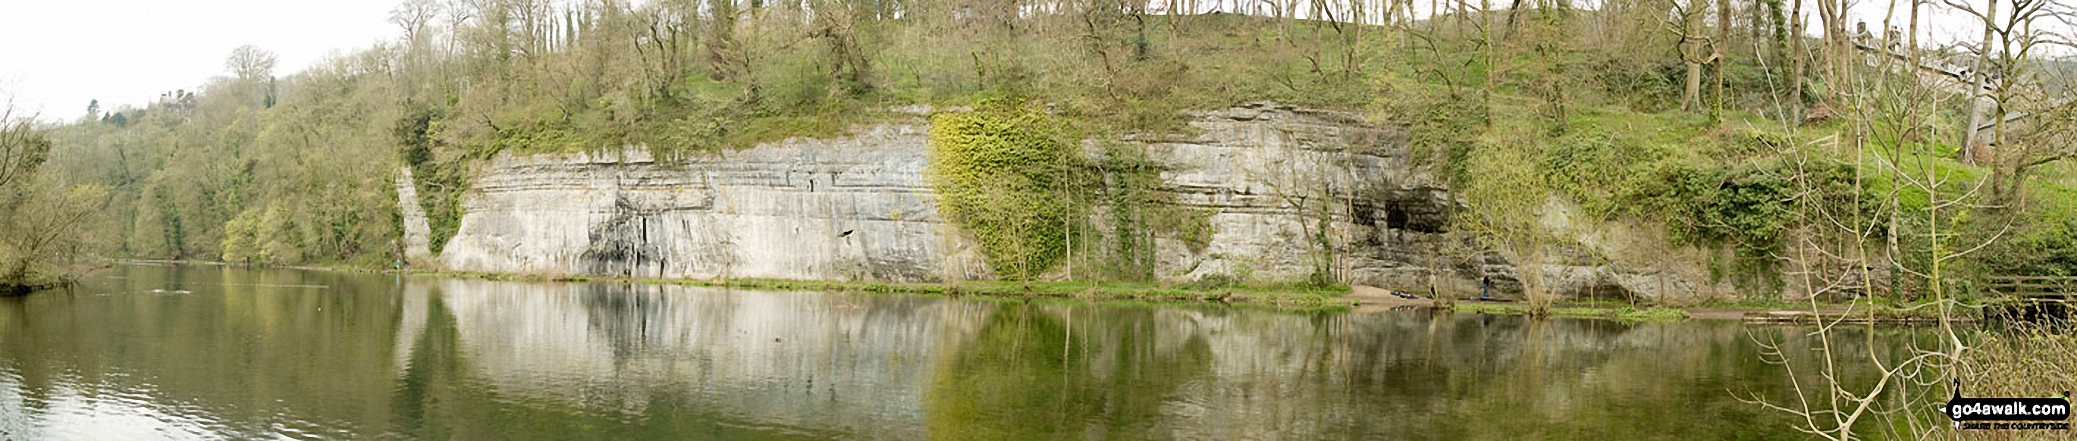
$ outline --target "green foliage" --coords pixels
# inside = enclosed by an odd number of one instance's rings
[[[1775,281],[1777,256],[1785,242],[1785,233],[1799,224],[1798,199],[1848,216],[1858,212],[1862,230],[1876,230],[1881,192],[1871,184],[1857,190],[1853,165],[1827,159],[1796,166],[1776,153],[1796,142],[1778,133],[1762,131],[1735,131],[1719,134],[1714,127],[1658,117],[1632,115],[1621,130],[1604,129],[1598,119],[1583,129],[1558,139],[1539,161],[1551,187],[1575,200],[1590,217],[1625,217],[1663,222],[1675,243],[1711,247],[1729,247],[1734,251],[1729,262],[1714,262],[1723,273]]]
[[[0,296],[19,290],[53,286],[75,280],[94,266],[90,252],[98,239],[90,228],[102,218],[97,204],[106,197],[106,188],[92,185],[64,186],[45,174],[7,188],[0,188]]]
[[[1424,165],[1439,166],[1443,176],[1454,184],[1467,183],[1466,169],[1477,140],[1491,123],[1490,111],[1477,97],[1455,91],[1445,91],[1422,85],[1382,78],[1375,81],[1373,93],[1378,95],[1379,109],[1407,128],[1414,158]]]
[[[2077,219],[2066,218],[2059,221],[2048,220],[2041,225],[2028,228],[2009,240],[2008,244],[1986,252],[1982,258],[1983,272],[1989,274],[2039,276],[2077,276]]]
[[[1641,143],[1619,137],[1607,132],[1593,130],[1576,132],[1557,140],[1538,162],[1546,174],[1546,184],[1571,197],[1588,215],[1601,215],[1617,211],[1626,202],[1626,189],[1637,186],[1654,184],[1648,179],[1637,179],[1635,173],[1610,173],[1611,170],[1647,171],[1642,166],[1674,164],[1666,159],[1672,154],[1661,146]]]
[[[1494,224],[1498,228],[1534,230],[1540,210],[1551,194],[1543,184],[1545,180],[1534,159],[1538,153],[1528,146],[1502,145],[1490,145],[1477,148],[1471,156],[1468,171],[1473,178],[1461,191],[1470,204],[1477,206],[1471,218]]]
[[[96,235],[113,239],[97,243],[96,252],[118,257],[218,259],[226,249],[251,254],[254,245],[233,237],[267,230],[290,249],[275,247],[280,260],[298,263],[388,251],[395,233],[395,202],[391,178],[400,156],[392,135],[402,117],[391,76],[367,75],[390,60],[368,55],[333,59],[278,81],[249,78],[220,78],[193,92],[180,91],[146,108],[120,107],[107,113],[126,116],[127,124],[83,123],[54,128],[51,136],[59,145],[52,157],[52,168],[71,183],[101,185],[109,190],[100,206],[110,221],[91,225]],[[262,231],[256,222],[271,207],[281,214]],[[233,219],[250,211],[246,221],[231,229]],[[419,125],[438,128],[437,118]],[[427,127],[424,136],[440,131]],[[278,99],[268,107],[269,95]]]
[[[1076,266],[1074,277],[1091,276],[1123,280],[1148,280],[1155,277],[1157,239],[1176,239],[1195,251],[1207,246],[1212,236],[1211,212],[1175,205],[1173,193],[1162,191],[1161,168],[1146,158],[1143,145],[1107,142],[1100,161],[1089,163],[1080,159],[1072,141],[1082,137],[1062,119],[1013,101],[989,101],[973,112],[941,113],[933,117],[931,175],[949,217],[980,241],[992,267],[1011,278],[1030,279],[1064,262]],[[1098,204],[1106,208],[1105,225],[1111,230],[1107,240],[1098,241],[1087,220]],[[1076,262],[1065,262],[1071,243]]]
[[[221,257],[228,262],[245,262],[267,264],[289,263],[302,261],[304,257],[299,255],[300,247],[292,242],[298,238],[290,230],[293,226],[287,218],[287,214],[279,204],[271,204],[264,209],[256,208],[249,209],[233,217],[225,226],[225,238]]]
[[[1630,190],[1627,196],[1638,204],[1632,207],[1647,210],[1636,214],[1661,214],[1668,221],[1667,225],[1676,241],[1699,244],[1729,244],[1738,247],[1744,255],[1761,256],[1779,249],[1781,233],[1791,218],[1788,202],[1794,194],[1789,182],[1768,170],[1749,166],[1700,167],[1674,162],[1662,162],[1644,172],[1646,177],[1636,180],[1645,185]]]
[[[255,242],[266,239],[264,233],[260,232],[260,218],[264,215],[263,211],[255,209],[249,209],[233,217],[225,226],[226,237],[222,244],[221,254],[224,260],[233,262],[254,259],[259,253],[259,247]]]
[[[17,120],[9,107],[0,107],[0,295],[11,295],[70,281],[80,275],[88,246],[93,237],[88,227],[97,219],[99,201],[105,196],[105,188],[89,185],[66,185],[46,169],[53,145],[45,130],[26,120]]]
[[[1637,59],[1603,59],[1594,68],[1592,78],[1597,82],[1604,93],[1633,110],[1650,112],[1663,111],[1678,106],[1680,91],[1679,80],[1682,68],[1676,63],[1665,59],[1637,60]]]
[[[1685,310],[1670,308],[1651,307],[1639,310],[1628,306],[1623,306],[1609,313],[1610,317],[1619,322],[1626,323],[1653,322],[1669,322],[1685,320],[1691,317]]]
[[[1617,193],[1613,200],[1621,214],[1647,219],[1661,219],[1675,243],[1713,247],[1728,246],[1735,250],[1732,259],[1727,267],[1715,265],[1711,268],[1730,269],[1716,274],[1732,274],[1774,281],[1775,256],[1784,244],[1784,232],[1797,221],[1792,202],[1799,191],[1776,166],[1754,166],[1737,163],[1729,165],[1698,164],[1675,160],[1660,160],[1633,165],[1627,172],[1628,178],[1613,187]],[[1835,183],[1838,175],[1824,175],[1824,182]]]
[[[420,202],[426,213],[429,230],[429,249],[434,252],[440,252],[448,241],[458,231],[462,213],[462,203],[469,185],[468,162],[452,162],[446,163],[430,162],[414,166],[414,183],[419,191]]]
[[[471,159],[487,156],[489,151],[460,151],[445,144],[438,135],[438,127],[435,123],[444,111],[438,108],[417,108],[398,120],[391,134],[398,147],[400,161],[411,170],[414,186],[427,219],[429,230],[429,249],[435,253],[440,252],[448,241],[458,230],[462,212],[460,207],[470,183],[469,167]]]
[[[1071,135],[1066,126],[1036,108],[1014,104],[994,104],[972,112],[951,112],[935,114],[929,140],[931,152],[930,176],[947,216],[980,244],[990,266],[1006,276],[1025,281],[1058,265],[1066,251],[1073,200],[1065,177],[1076,166]]]

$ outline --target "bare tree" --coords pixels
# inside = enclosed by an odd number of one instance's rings
[[[6,105],[0,107],[0,190],[10,189],[33,174],[48,158],[51,144],[33,125],[33,116],[16,116],[11,101]]]
[[[390,13],[390,21],[398,26],[405,32],[404,41],[416,43],[425,37],[433,22],[443,11],[445,5],[438,0],[408,0],[394,7]]]
[[[1961,243],[1954,219],[1979,208],[1986,180],[1969,180],[1935,164],[1932,139],[1938,139],[1936,126],[1927,125],[1939,104],[1954,103],[1958,91],[1919,81],[1914,56],[1882,57],[1875,69],[1827,69],[1825,79],[1850,109],[1847,132],[1811,141],[1822,146],[1789,146],[1783,153],[1795,161],[1791,177],[1801,189],[1795,210],[1806,230],[1791,236],[1795,242],[1787,258],[1794,267],[1789,273],[1804,289],[1817,327],[1808,332],[1811,347],[1795,347],[1776,340],[1758,340],[1765,360],[1783,367],[1792,377],[1790,397],[1783,401],[1748,395],[1747,400],[1798,417],[1795,429],[1826,439],[1847,440],[1873,433],[1889,438],[1925,438],[1946,429],[1946,422],[1933,409],[1973,349],[1956,326],[1961,303],[1947,274],[1955,262],[2000,240],[2005,229]],[[1822,309],[1817,299],[1828,293],[1876,293],[1876,279],[1910,278],[1930,301],[1900,308],[1900,313],[1930,315],[1938,324],[1938,341],[1928,346],[1912,346],[1899,353],[1882,350],[1879,344],[1843,341],[1843,329],[1858,328],[1871,340],[1876,326],[1872,319],[1850,324],[1849,318],[1868,318],[1874,302],[1851,302],[1843,312]],[[1838,195],[1815,184],[1806,171],[1824,163],[1803,154],[1807,151],[1854,151],[1854,183],[1848,195]],[[1889,176],[1892,190],[1877,201],[1866,201],[1864,169]],[[1873,362],[1876,370],[1847,372],[1842,367],[1849,358]],[[1924,206],[1907,206],[1899,202],[1902,191],[1926,196]],[[1817,362],[1798,364],[1790,351],[1814,353]],[[1916,229],[1899,228],[1905,216],[1913,216]],[[1783,129],[1793,134],[1799,124],[1783,120]],[[1878,274],[1873,268],[1887,260],[1888,274]],[[1906,257],[1920,264],[1916,268],[1897,263]],[[1828,271],[1827,266],[1849,266],[1848,271]],[[1913,238],[1908,247],[1899,237]]]
[[[246,45],[235,48],[225,62],[226,69],[236,77],[243,80],[265,80],[271,77],[277,62],[277,57],[271,52],[259,48],[253,45]]]
[[[2058,161],[2077,153],[2067,132],[2073,115],[2070,95],[2054,96],[2043,60],[2049,47],[2074,48],[2068,28],[2074,11],[2066,3],[2049,0],[1983,0],[1981,6],[1965,0],[1943,0],[1949,7],[1968,16],[1984,28],[1983,41],[1973,49],[1977,66],[1973,71],[1975,84],[1969,87],[1968,124],[1964,129],[1963,160],[1988,163],[1993,170],[1988,204],[2003,209],[2017,209],[2026,202],[2022,192],[2029,172],[2038,166]],[[1973,150],[1981,146],[1994,153],[1988,158],[1978,158]],[[2063,23],[2062,33],[2054,26]],[[2000,14],[2001,5],[2008,11]]]

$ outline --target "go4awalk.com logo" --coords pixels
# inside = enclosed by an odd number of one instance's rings
[[[1966,398],[1960,395],[1958,383],[1955,392],[1947,403],[1939,409],[1962,430],[2069,430],[2070,405],[2065,392],[2063,397],[2045,398]]]

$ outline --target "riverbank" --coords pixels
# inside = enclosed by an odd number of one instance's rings
[[[1344,286],[1313,286],[1298,284],[1245,284],[1202,287],[1131,281],[969,281],[929,284],[743,278],[739,279],[701,279],[625,277],[615,276],[518,274],[431,270],[408,270],[412,275],[532,282],[604,282],[673,285],[773,290],[797,290],[917,295],[978,296],[1009,298],[1043,298],[1094,301],[1122,301],[1164,303],[1216,303],[1245,306],[1260,306],[1281,309],[1345,309],[1355,306],[1355,301],[1347,298],[1351,288]]]
[[[1096,302],[1121,302],[1167,304],[1216,304],[1289,310],[1333,310],[1363,312],[1435,308],[1433,299],[1415,296],[1402,298],[1388,290],[1366,286],[1314,286],[1294,283],[1201,285],[1132,281],[969,281],[929,284],[746,278],[719,279],[649,278],[593,275],[561,275],[380,268],[357,265],[281,265],[273,268],[370,273],[400,273],[419,276],[508,281],[654,284],[772,290],[792,290],[947,296],[974,296],[1007,299],[1047,299]],[[1801,303],[1770,301],[1715,302],[1685,307],[1640,305],[1603,301],[1561,301],[1551,307],[1549,317],[1607,320],[1626,323],[1702,320],[1739,320],[1756,323],[1814,323],[1819,320],[1854,323],[1909,324],[1938,323],[1938,310],[1921,305],[1889,306],[1885,300],[1862,300],[1846,303]],[[1450,306],[1454,312],[1502,315],[1529,315],[1529,305],[1524,302],[1459,299]],[[235,266],[239,264],[213,261],[175,260],[120,260],[119,264]],[[1959,321],[1975,321],[1974,313],[1958,315]]]
[[[1753,323],[1814,324],[1820,322],[1907,325],[1937,324],[1940,320],[1940,310],[1924,303],[1893,307],[1882,300],[1861,299],[1842,303],[1799,304],[1790,302],[1714,302],[1690,307],[1638,306],[1607,302],[1559,302],[1550,308],[1549,315],[1555,317],[1605,319],[1623,322],[1666,322],[1690,320],[1736,320]],[[1510,315],[1529,315],[1529,304],[1518,302],[1461,300],[1453,305],[1458,312]],[[1972,322],[1979,318],[1973,309],[1952,310],[1951,321]]]
[[[1641,309],[1627,305],[1617,306],[1585,303],[1575,304],[1562,302],[1550,308],[1549,315],[1554,317],[1594,319],[1603,319],[1626,323],[1647,322],[1674,322],[1688,320],[1694,317],[1687,311],[1677,308],[1650,306]],[[1530,315],[1529,304],[1518,302],[1506,302],[1463,300],[1453,304],[1456,312],[1507,315]]]
[[[1195,285],[1129,281],[966,281],[934,284],[744,278],[734,279],[651,278],[595,275],[562,275],[415,269],[374,268],[351,265],[270,265],[262,267],[364,273],[401,273],[419,276],[464,278],[486,280],[534,282],[602,282],[782,290],[803,290],[889,294],[999,297],[1006,298],[1043,298],[1097,301],[1124,301],[1162,303],[1214,303],[1282,309],[1349,309],[1360,301],[1348,298],[1352,288],[1345,286],[1314,286],[1294,283],[1280,284],[1249,284]],[[125,264],[235,266],[240,264],[215,261],[183,260],[120,260]]]

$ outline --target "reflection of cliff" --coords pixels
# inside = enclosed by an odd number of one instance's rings
[[[648,388],[644,393],[602,406],[581,397],[573,401],[522,392],[561,389],[564,384],[510,384],[510,377],[481,375],[505,370],[486,369],[472,357],[455,311],[446,306],[446,298],[435,289],[432,296],[422,297],[425,320],[421,329],[401,335],[413,336],[392,390],[390,434],[420,439],[736,439],[771,434],[771,430],[759,421],[736,418],[712,411],[711,400],[683,389]],[[646,388],[644,383],[621,384],[626,388]],[[537,355],[553,358],[559,354],[546,353]]]
[[[1207,381],[1211,353],[1202,336],[1159,319],[1153,310],[1106,311],[1078,328],[1073,322],[1074,308],[1047,309],[1029,305],[1004,305],[991,314],[974,339],[941,359],[926,399],[929,432],[934,439],[1092,438],[1105,439],[1142,439],[1163,437],[1175,430],[1170,412],[1187,406],[1177,400],[1181,386]]]
[[[447,381],[468,385],[452,404],[496,409],[480,416],[452,411],[440,419],[550,421],[635,434],[731,438],[783,436],[933,439],[1067,438],[1179,439],[1350,438],[1684,438],[1775,434],[1782,417],[1736,401],[1732,392],[1782,394],[1780,372],[1759,362],[1744,328],[1734,324],[1623,325],[1597,321],[1530,321],[1519,318],[1447,314],[1288,314],[1206,309],[1049,305],[795,292],[738,292],[675,286],[512,283],[440,280],[437,296],[453,319],[453,363],[467,368]],[[442,320],[432,317],[421,337],[436,336]]]
[[[1149,438],[1154,439],[1765,439],[1785,436],[1786,417],[1735,400],[1733,393],[1753,392],[1780,398],[1788,382],[1781,368],[1760,363],[1751,338],[1787,339],[1786,353],[1810,366],[1807,329],[1704,322],[1631,326],[1606,322],[1415,314],[1293,314],[1219,308],[1143,307],[810,293],[743,292],[651,285],[533,284],[437,279],[398,280],[388,276],[211,268],[141,269],[64,294],[0,301],[0,439],[256,438],[831,439]],[[1902,355],[1912,329],[1842,330],[1834,339],[1840,353]],[[1846,381],[1866,383],[1866,360],[1845,358]]]
[[[455,319],[462,357],[470,361],[471,376],[502,399],[542,406],[581,408],[581,412],[639,418],[700,415],[695,419],[763,430],[901,437],[921,428],[920,392],[928,381],[937,342],[971,333],[975,304],[931,299],[851,296],[822,293],[740,292],[675,286],[575,284],[519,284],[443,279],[440,293]]]

